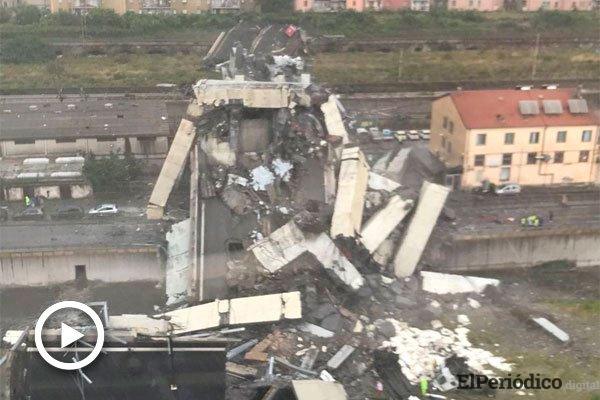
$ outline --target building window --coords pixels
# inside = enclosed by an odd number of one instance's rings
[[[584,130],[582,133],[582,142],[589,142],[591,141],[592,131],[590,130]]]
[[[447,151],[448,153],[452,153],[452,144],[449,140],[447,143]]]
[[[486,134],[477,134],[476,141],[476,145],[485,145],[486,143]]]
[[[512,163],[512,154],[510,153],[506,153],[502,155],[502,165],[511,165]]]
[[[97,140],[97,142],[112,142],[116,141],[116,138],[114,137],[99,137],[95,140]]]
[[[504,144],[509,145],[515,144],[514,143],[514,133],[506,133],[504,139]]]
[[[539,132],[530,132],[529,143],[531,144],[535,144],[539,143]]]
[[[589,151],[585,150],[586,151],[580,151],[579,154],[579,162],[586,163],[588,162],[589,158]]]
[[[76,143],[76,139],[74,138],[64,138],[60,139],[56,139],[55,142],[56,144],[63,143]]]
[[[559,143],[565,143],[566,141],[567,132],[565,131],[560,131],[558,132],[557,133],[557,137],[556,142]]]
[[[454,131],[454,123],[451,121],[449,121],[448,124],[448,131],[452,134]]]
[[[535,152],[531,152],[527,154],[527,164],[536,164],[537,160],[537,153]]]
[[[502,167],[500,171],[500,175],[499,180],[502,181],[508,181],[510,178],[510,167]]]
[[[475,155],[474,164],[476,166],[484,166],[485,162],[485,155]]]
[[[17,145],[34,144],[35,144],[35,140],[33,139],[16,139],[15,141],[14,139],[14,144]]]
[[[445,137],[442,137],[441,142],[442,147],[445,148],[446,146],[446,141]]]
[[[562,152],[555,152],[554,157],[554,163],[563,163],[564,157],[564,152],[560,151]]]
[[[448,125],[448,117],[443,117],[443,122],[442,124],[444,129],[447,129]]]

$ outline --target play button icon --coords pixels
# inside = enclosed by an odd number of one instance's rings
[[[35,326],[35,342],[37,350],[44,360],[54,367],[64,370],[75,370],[80,369],[90,364],[101,353],[104,342],[104,328],[101,320],[94,310],[85,304],[74,301],[62,301],[49,307],[42,313]],[[74,309],[84,313],[92,320],[94,327],[85,327],[85,334],[61,321],[60,336],[60,353],[73,351],[77,354],[89,352],[89,343],[82,347],[77,347],[77,342],[89,333],[97,340],[91,351],[84,359],[78,361],[76,357],[69,357],[69,359],[74,359],[74,362],[65,362],[58,360],[50,355],[49,351],[44,347],[43,338],[43,332],[45,323],[51,315],[63,309]],[[56,351],[55,347],[50,351]],[[68,346],[76,345],[72,348]]]
[[[61,348],[64,348],[75,342],[85,336],[78,331],[72,328],[64,323],[61,323],[61,334],[60,332],[61,340]]]

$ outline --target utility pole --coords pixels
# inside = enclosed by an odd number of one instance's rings
[[[540,36],[539,32],[536,36],[536,41],[533,56],[533,62],[531,74],[531,81],[535,78],[537,66],[537,62],[539,54]]]

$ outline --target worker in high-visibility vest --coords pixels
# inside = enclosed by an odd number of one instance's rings
[[[30,197],[27,195],[25,195],[25,205],[26,207],[30,207],[32,204]]]

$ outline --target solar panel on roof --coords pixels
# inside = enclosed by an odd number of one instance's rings
[[[534,115],[539,114],[539,107],[537,101],[527,100],[523,100],[519,101],[519,109],[521,114],[524,115]]]
[[[561,114],[563,111],[562,105],[560,101],[561,100],[543,100],[542,103],[543,103],[544,113],[549,114]]]
[[[569,99],[568,102],[569,109],[571,113],[576,114],[585,114],[589,112],[587,101],[584,99]]]

